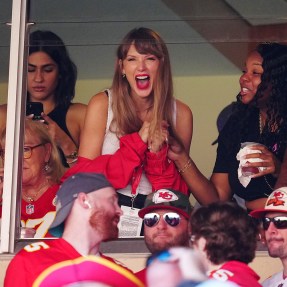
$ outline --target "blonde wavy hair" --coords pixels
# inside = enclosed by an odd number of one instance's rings
[[[173,87],[171,69],[169,54],[166,45],[158,33],[148,28],[141,27],[131,30],[123,39],[117,50],[117,62],[113,79],[112,88],[113,97],[112,108],[114,116],[110,129],[114,132],[116,132],[118,136],[139,131],[143,123],[138,117],[136,111],[134,103],[131,97],[131,88],[126,78],[122,76],[122,72],[120,62],[124,60],[127,56],[128,51],[131,45],[134,45],[137,51],[141,54],[151,54],[157,57],[160,63],[159,65],[158,74],[153,88],[152,119],[150,125],[150,134],[153,135],[156,129],[161,130],[161,124],[163,120],[167,121],[170,127],[170,131],[176,136],[173,120],[173,107],[174,103],[173,92]]]
[[[49,143],[51,146],[51,154],[49,159],[48,164],[50,168],[47,171],[45,170],[46,175],[47,179],[54,183],[59,183],[62,176],[65,170],[64,166],[62,164],[57,146],[50,136],[47,129],[43,123],[29,119],[25,119],[25,135],[28,136],[37,137],[41,143],[45,144]]]

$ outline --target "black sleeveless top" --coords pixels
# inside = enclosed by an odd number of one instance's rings
[[[67,127],[66,121],[66,117],[69,107],[73,104],[70,104],[70,105],[66,107],[62,106],[56,106],[48,115],[52,120],[56,122],[61,129],[68,135],[75,144],[74,140]],[[65,167],[69,167],[69,165],[68,165],[63,151],[58,147],[62,162]]]

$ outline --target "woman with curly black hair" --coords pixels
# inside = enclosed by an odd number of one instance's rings
[[[219,135],[216,161],[212,175],[209,181],[203,176],[189,157],[176,147],[172,148],[169,152],[169,157],[174,160],[178,168],[189,162],[189,167],[183,175],[190,189],[194,193],[195,188],[199,192],[206,193],[211,190],[216,190],[220,200],[230,200],[235,194],[244,200],[247,208],[251,210],[264,207],[267,198],[273,189],[281,169],[281,165],[287,145],[287,46],[281,44],[274,43],[270,44],[261,44],[248,55],[243,73],[239,80],[241,89],[238,98],[237,110],[230,117]],[[259,143],[251,148],[258,151],[251,154],[245,155],[246,162],[244,167],[256,170],[256,174],[250,176],[248,185],[244,185],[240,182],[238,173],[239,163],[236,157],[243,142],[252,142]]]
[[[229,120],[219,136],[218,143],[217,158],[213,172],[212,181],[215,185],[221,199],[225,200],[230,198],[233,193],[244,199],[248,209],[255,209],[264,206],[266,199],[273,189],[280,171],[281,165],[286,148],[287,142],[287,46],[273,43],[274,44],[260,44],[255,51],[251,52],[246,61],[246,69],[240,79],[240,83],[241,89],[239,98],[244,105]],[[242,142],[255,142],[262,145],[256,145],[252,148],[260,151],[246,156],[246,159],[259,159],[262,161],[250,162],[245,165],[252,168],[259,168],[259,172],[251,177],[251,180],[246,187],[242,185],[238,178],[238,161],[236,157]]]
[[[254,258],[257,244],[258,231],[258,227],[244,209],[240,207],[235,203],[231,202],[216,202],[198,209],[191,215],[190,224],[192,234],[191,239],[193,248],[201,253],[209,269],[209,277],[222,281],[230,281],[234,282],[240,286],[253,287],[262,286],[258,283],[259,277],[248,265]]]

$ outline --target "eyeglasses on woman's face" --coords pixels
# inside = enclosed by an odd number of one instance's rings
[[[28,159],[31,158],[33,149],[35,149],[36,148],[44,145],[44,143],[40,143],[40,144],[33,146],[24,146],[23,149],[23,157],[24,159]],[[4,161],[5,157],[5,149],[0,149],[0,156]]]

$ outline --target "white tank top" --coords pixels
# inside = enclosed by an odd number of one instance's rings
[[[110,131],[110,125],[112,121],[113,117],[113,112],[111,107],[112,101],[112,91],[110,90],[106,90],[108,93],[108,114],[106,127],[104,140],[102,150],[102,154],[114,154],[120,147],[119,142],[120,144],[119,139],[115,133]],[[151,193],[152,191],[152,187],[146,176],[144,172],[143,173],[136,191],[138,195],[139,194],[147,195]],[[131,196],[131,184],[128,184],[125,188],[121,189],[119,189],[116,191],[124,195],[132,197]],[[176,122],[176,103],[174,100],[174,107],[173,118],[175,124]]]

